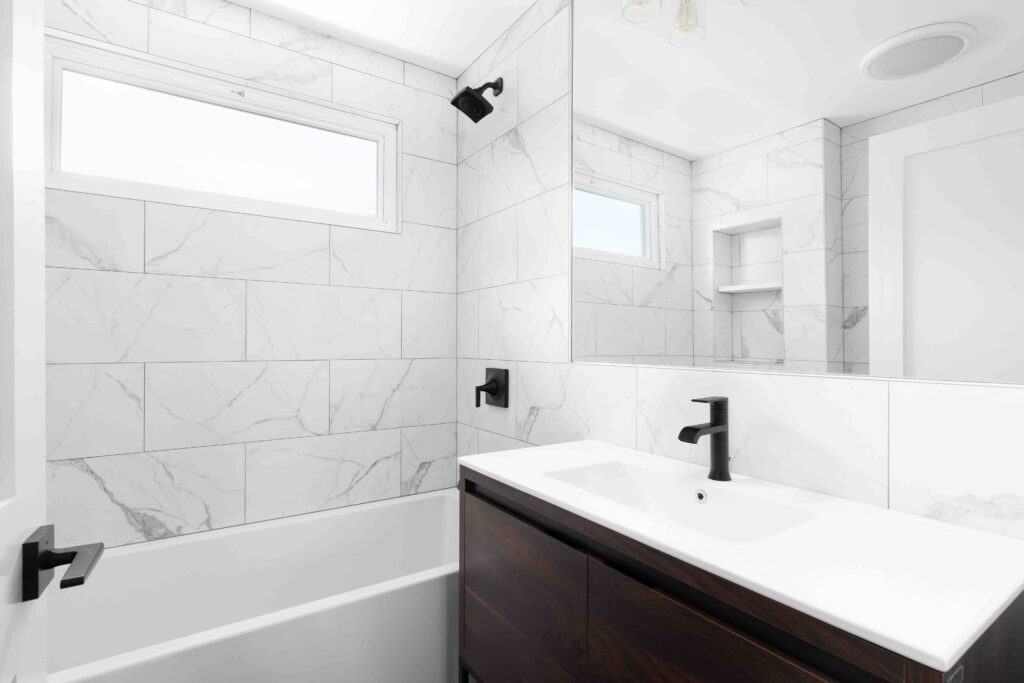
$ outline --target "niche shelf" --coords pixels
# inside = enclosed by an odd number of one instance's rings
[[[782,282],[760,282],[754,283],[730,285],[726,285],[718,287],[718,292],[725,294],[737,294],[772,291],[778,291],[782,289]]]

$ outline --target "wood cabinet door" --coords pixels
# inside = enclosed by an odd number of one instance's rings
[[[589,601],[589,679],[596,682],[691,683],[806,683],[832,680],[744,635],[728,626],[618,572],[591,557],[588,571]]]
[[[585,681],[587,660],[587,556],[556,540],[538,529],[473,495],[464,495],[463,535],[462,657],[484,683],[536,683],[544,681]]]

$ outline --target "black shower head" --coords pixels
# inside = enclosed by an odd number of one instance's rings
[[[494,107],[483,95],[488,88],[492,89],[494,97],[500,95],[503,90],[503,78],[499,78],[494,81],[485,84],[478,88],[467,87],[462,90],[451,100],[451,104],[468,116],[475,124],[493,111]]]

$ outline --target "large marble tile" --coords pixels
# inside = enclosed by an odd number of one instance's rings
[[[356,70],[335,66],[333,70],[333,100],[337,103],[401,120],[402,126],[402,145],[404,153],[454,164],[456,160],[456,120],[457,112],[446,99],[424,91]]]
[[[445,424],[401,429],[401,495],[409,495],[453,487],[457,485],[456,424]]]
[[[691,398],[712,395],[729,396],[731,467],[733,472],[881,506],[886,505],[888,410],[886,383],[867,380],[845,380],[756,373],[730,373],[642,368],[638,370],[638,445],[639,449],[704,465],[710,463],[709,439],[704,439],[697,445],[682,444],[677,438],[680,427],[708,421],[708,406],[691,402]]]
[[[804,143],[816,140],[821,140],[824,134],[823,120],[818,120],[810,123],[750,142],[740,146],[722,152],[718,155],[722,167],[759,157]]]
[[[478,446],[479,429],[461,423],[457,423],[456,428],[457,456],[460,458],[469,455],[475,455],[479,453]]]
[[[676,356],[687,356],[691,357],[694,353],[694,317],[692,311],[666,311],[666,354]]]
[[[895,381],[890,383],[890,508],[948,522],[1024,539],[1024,462],[1019,434],[1020,416],[1024,411],[1024,391],[1017,387],[973,386]]]
[[[770,153],[767,158],[768,168],[768,202],[774,203],[822,193],[825,189],[825,174],[824,143],[818,139],[775,152]]]
[[[408,62],[404,64],[404,84],[450,100],[456,93],[456,79],[438,72]]]
[[[484,430],[479,430],[477,441],[477,448],[479,453],[487,453],[512,450],[518,450],[526,448],[532,448],[534,444]]]
[[[785,352],[787,360],[818,361],[822,362],[828,360],[828,306],[823,305],[784,306],[784,322]]]
[[[517,415],[516,438],[533,444],[542,445],[590,438],[631,448],[635,447],[636,369],[627,367],[576,364],[522,363],[518,365]]]
[[[457,358],[476,358],[479,353],[479,293],[475,291],[457,294]]]
[[[479,202],[479,164],[481,155],[477,154],[459,162],[457,170],[457,224],[460,228],[478,220],[481,216]]]
[[[463,79],[473,83],[479,79],[481,74],[489,71],[497,64],[515,52],[521,44],[537,31],[569,4],[569,0],[539,0],[533,4],[504,32],[498,37],[465,72],[460,79],[459,87],[463,87]]]
[[[263,85],[271,86],[326,100],[331,98],[331,65],[326,62],[221,29],[162,12],[152,12],[149,18],[149,50],[154,55],[227,74]]]
[[[46,266],[134,272],[143,271],[144,205],[140,201],[50,189],[46,191]]]
[[[455,385],[456,361],[452,359],[419,359],[415,360],[331,361],[330,389],[331,433],[341,433],[455,422]]]
[[[458,230],[457,270],[457,281],[458,291],[462,292],[515,282],[517,275],[517,243],[518,207],[512,207],[481,219]]]
[[[330,275],[331,283],[337,285],[438,292],[455,292],[456,262],[456,232],[448,229],[406,223],[399,234],[376,231],[336,227],[331,228],[331,252]]]
[[[339,359],[344,358],[392,358],[401,356],[401,293],[395,291],[348,287],[249,282],[248,286],[247,309],[247,360]]]
[[[633,304],[637,306],[652,307],[680,310],[693,310],[692,293],[692,269],[689,265],[667,264],[664,269],[633,268]]]
[[[400,493],[400,462],[401,450],[399,429],[290,439],[246,444],[245,486],[246,522],[253,522],[397,497]]]
[[[456,354],[456,295],[418,292],[402,292],[402,358],[454,358]]]
[[[102,541],[109,547],[172,537],[241,524],[244,520],[244,446],[236,445],[55,461],[48,464],[48,523],[56,525],[60,545],[65,546]]]
[[[289,282],[326,284],[328,280],[329,260],[328,256],[329,226],[289,220],[163,204],[147,203],[146,208],[146,272]]]
[[[870,137],[952,114],[982,106],[983,100],[983,87],[979,86],[921,103],[842,128],[842,145],[847,145],[866,140]]]
[[[841,150],[842,199],[847,200],[857,197],[867,196],[869,188],[869,153],[867,140],[846,145]]]
[[[597,305],[596,318],[596,355],[605,356],[662,355],[666,354],[666,309],[631,306],[605,305]]]
[[[565,274],[569,272],[569,257],[571,245],[570,207],[571,203],[570,185],[566,185],[528,200],[518,205],[518,246],[517,253],[518,277],[520,281]]]
[[[45,0],[45,26],[144,52],[147,48],[147,34],[148,10],[144,7],[128,0]]]
[[[141,0],[142,4],[196,21],[244,35],[249,35],[251,9],[223,0]]]
[[[516,433],[516,408],[518,404],[518,363],[505,360],[481,359],[467,359],[459,358],[457,370],[457,406],[459,423],[490,432],[513,438]],[[482,398],[480,407],[475,407],[474,396],[474,388],[484,382],[487,368],[507,369],[509,373],[509,408],[488,405]]]
[[[626,265],[577,257],[573,259],[573,270],[572,293],[574,302],[583,302],[628,305],[633,302],[633,268]]]
[[[733,317],[734,332],[739,338],[739,344],[733,349],[736,356],[745,359],[753,359],[774,361],[783,359],[785,355],[783,316],[782,309],[736,313]]]
[[[844,199],[842,205],[842,249],[845,253],[867,251],[868,245],[868,197],[864,196],[850,199]]]
[[[258,40],[380,77],[396,82],[403,82],[404,76],[403,62],[397,59],[287,21],[258,12],[253,12],[252,16],[251,37]]]
[[[404,154],[402,160],[402,216],[404,221],[443,228],[456,228],[456,165]]]
[[[661,194],[661,207],[665,215],[671,217],[679,219],[690,219],[692,214],[692,193],[691,186],[692,182],[690,176],[649,163],[641,159],[631,158],[630,163],[630,182],[641,186],[650,191]]]
[[[843,308],[844,319],[843,323],[844,331],[844,362],[867,365],[870,361],[869,352],[869,306]]]
[[[150,449],[165,449],[305,436],[328,433],[329,372],[327,362],[243,362],[239,363],[181,363],[148,365],[146,373],[146,446]]]
[[[625,182],[630,182],[630,167],[631,159],[627,154],[595,144],[577,141],[573,145],[573,167],[576,171],[604,176]]]
[[[518,53],[514,53],[481,74],[478,78],[467,85],[475,88],[503,77],[503,90],[501,96],[494,96],[492,91],[488,90],[485,96],[493,103],[494,109],[489,115],[475,123],[461,114],[457,117],[457,150],[459,159],[463,160],[476,153],[513,129],[518,123],[518,102],[521,90],[524,84],[518,77]],[[465,86],[461,82],[456,86],[460,89]]]
[[[665,258],[668,262],[683,264],[692,264],[693,260],[692,233],[692,225],[689,220],[666,217],[663,228],[664,252]]]
[[[783,293],[785,304],[791,306],[825,305],[827,301],[826,270],[827,252],[822,250],[791,253],[783,255]]]
[[[578,360],[582,358],[597,355],[596,338],[597,312],[598,308],[596,304],[573,302],[572,307],[572,343],[573,359]]]
[[[557,362],[568,362],[570,354],[570,276],[564,275],[489,288],[480,292],[480,326],[479,335],[480,353],[482,357]]]
[[[519,91],[518,110],[519,122],[524,121],[570,91],[570,82],[571,32],[570,9],[565,8],[524,42],[518,51],[518,81],[530,86]]]
[[[144,402],[144,369],[142,364],[106,364],[102,365],[52,365],[47,367],[46,397],[47,459],[54,460],[139,452],[144,449],[143,434]]]
[[[54,363],[91,363],[145,361],[241,360],[244,356],[245,283],[237,281],[79,270],[47,269],[47,360]]]
[[[843,255],[843,266],[842,270],[843,282],[843,300],[842,305],[848,308],[868,306],[868,255],[866,251],[860,252],[848,253]]]
[[[767,182],[767,161],[764,156],[724,167],[693,176],[692,181],[692,219],[697,220],[758,207],[766,203],[768,191]]]
[[[483,149],[480,154],[479,170],[480,186],[480,212],[487,215],[517,203],[570,182],[570,115],[568,97],[563,97]]]

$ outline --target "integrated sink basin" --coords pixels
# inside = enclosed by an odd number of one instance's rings
[[[753,542],[793,528],[810,520],[814,515],[809,511],[730,490],[729,484],[712,482],[696,473],[661,472],[618,460],[544,473],[545,476],[641,512],[658,515],[664,520],[722,540],[734,542]]]

